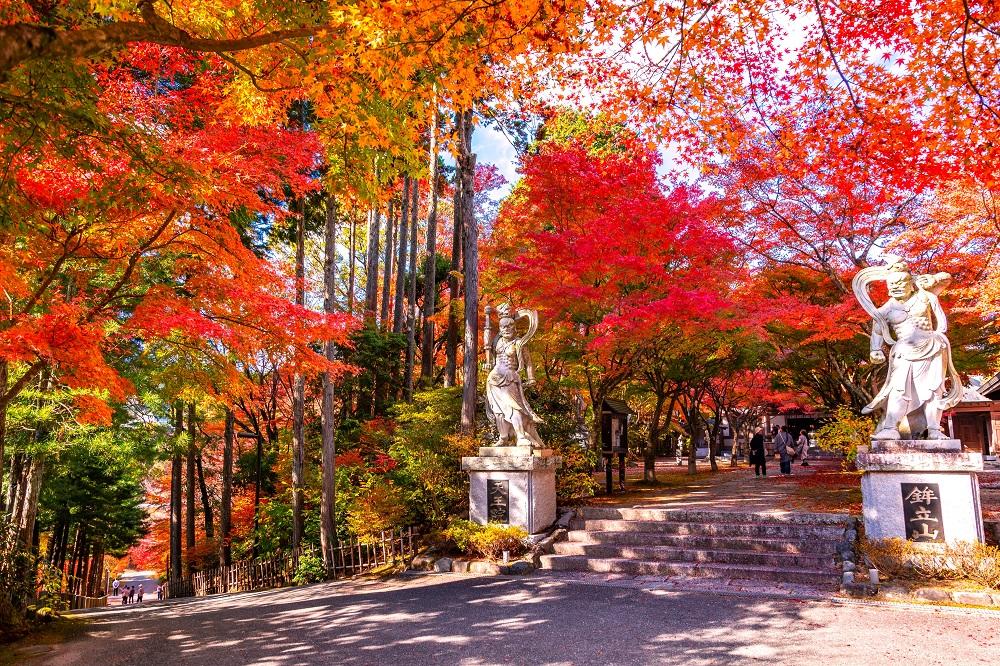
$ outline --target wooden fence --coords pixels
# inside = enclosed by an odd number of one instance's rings
[[[94,597],[90,597],[73,594],[67,595],[63,595],[66,599],[71,610],[96,608],[100,607],[104,607],[108,605],[108,596]]]
[[[291,583],[297,567],[300,553],[293,553],[280,556],[243,561],[194,573],[187,578],[171,580],[164,584],[164,598],[175,598],[250,591],[280,587]],[[328,559],[330,563],[326,573],[328,578],[346,577],[361,574],[382,566],[411,559],[414,553],[414,530],[408,529],[381,533],[380,538],[363,541],[353,538],[346,542],[339,542],[331,548]],[[306,549],[303,554],[320,557],[320,552],[312,549]]]
[[[413,540],[414,536],[412,527],[404,530],[381,533],[379,538],[363,541],[353,538],[346,543],[338,543],[332,547],[329,559],[333,566],[328,573],[333,578],[356,575],[401,560],[413,559],[414,551]]]

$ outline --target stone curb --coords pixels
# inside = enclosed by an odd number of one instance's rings
[[[429,570],[435,573],[451,573],[485,575],[526,575],[532,573],[536,568],[532,562],[521,560],[513,561],[506,565],[486,560],[469,560],[457,558],[442,557],[434,560],[432,567],[423,570]]]
[[[879,596],[884,599],[893,601],[947,602],[965,605],[992,608],[1000,608],[1000,592],[996,593],[961,591],[953,591],[942,588],[930,587],[924,587],[911,590],[894,586],[883,586],[879,591]]]

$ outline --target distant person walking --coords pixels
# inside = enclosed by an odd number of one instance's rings
[[[774,442],[776,451],[780,454],[780,470],[783,475],[791,475],[791,463],[796,453],[794,441],[792,435],[788,433],[785,426],[780,426]]]
[[[143,600],[144,590],[143,586],[140,582],[140,585],[138,586],[137,595],[137,601],[141,604]]]
[[[112,587],[113,591],[113,595],[117,597],[119,594],[120,583],[117,577],[113,580]]]
[[[158,584],[156,588],[156,592],[157,598],[158,601],[163,599],[163,588],[162,584]]]
[[[750,462],[754,465],[756,477],[767,476],[765,446],[763,428],[758,428],[749,443],[750,457]]]
[[[809,441],[807,433],[805,429],[801,429],[797,443],[797,454],[801,462],[801,466],[809,466],[808,459],[808,455]]]
[[[130,586],[128,591],[129,595],[129,604],[130,604],[134,603],[136,591],[134,586]]]

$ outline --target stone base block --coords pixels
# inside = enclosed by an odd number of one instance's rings
[[[541,457],[533,456],[481,456],[462,458],[462,469],[470,473],[470,520],[479,524],[495,522],[521,527],[531,534],[539,533],[554,524],[556,517],[555,470],[561,466],[561,458],[554,456]]]
[[[961,451],[960,440],[896,440],[892,441],[873,441],[870,448],[860,447],[857,459],[857,467],[863,471],[862,490],[866,534],[869,539],[903,538],[930,549],[937,548],[943,543],[952,544],[963,541],[982,541],[984,537],[977,473],[983,469],[982,454]]]
[[[920,488],[936,487],[940,502],[940,522],[926,522],[930,528],[939,527],[943,532],[944,542],[951,544],[963,541],[983,541],[984,535],[981,514],[978,480],[974,473],[922,471],[907,472],[866,472],[862,478],[863,509],[866,535],[868,539],[900,538],[931,546],[932,542],[925,542],[914,538],[915,534],[923,531],[924,522],[910,518],[911,525],[907,524],[902,484],[915,484]]]

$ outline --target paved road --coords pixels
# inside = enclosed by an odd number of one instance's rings
[[[57,665],[186,664],[285,666],[304,664],[736,664],[760,662],[770,664],[994,664],[1000,647],[1000,613],[988,611],[886,607],[598,585],[540,577],[517,578],[429,575],[380,583],[334,583],[258,593],[101,610],[89,616],[95,621],[85,636],[31,662]]]
[[[155,572],[147,571],[126,570],[119,578],[120,584],[120,591],[129,586],[133,586],[138,590],[139,585],[142,585],[144,592],[144,599],[143,603],[156,600],[156,593],[157,581],[154,577]],[[121,605],[121,593],[117,597],[112,593],[109,597],[109,606]]]

